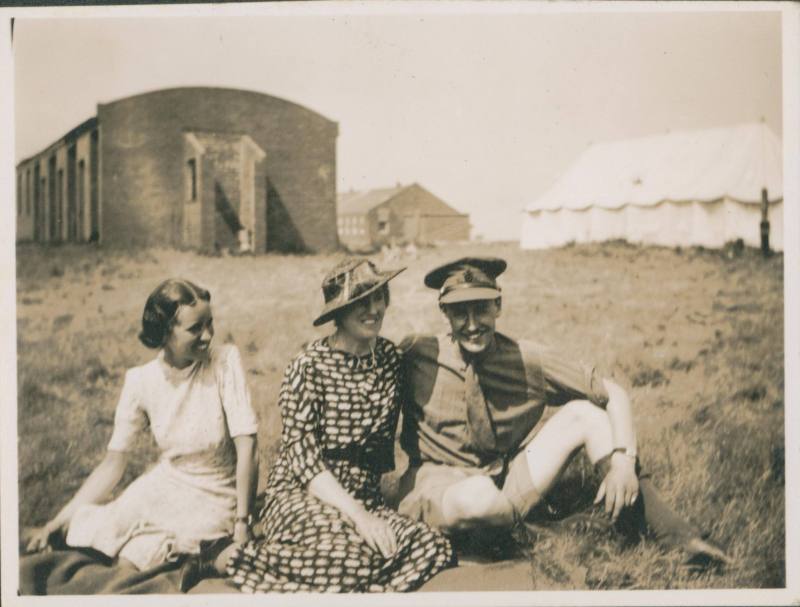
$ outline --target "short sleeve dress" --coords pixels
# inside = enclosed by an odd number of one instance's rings
[[[210,350],[207,358],[180,370],[166,364],[162,353],[145,365],[128,370],[115,415],[114,430],[107,449],[126,452],[131,449],[138,433],[149,427],[161,452],[158,463],[129,485],[117,499],[102,505],[91,504],[80,507],[71,520],[65,541],[72,547],[91,547],[111,557],[125,557],[141,570],[176,559],[179,554],[199,553],[200,540],[211,540],[231,535],[236,507],[235,467],[236,453],[232,437],[257,433],[257,418],[252,407],[238,350],[231,344]]]
[[[399,414],[398,388],[400,352],[392,342],[379,337],[373,353],[362,357],[331,348],[326,337],[310,344],[286,369],[279,400],[283,424],[280,453],[269,475],[261,517],[265,537],[241,546],[229,561],[228,573],[243,592],[376,592],[414,590],[452,562],[453,554],[448,538],[423,523],[404,517],[384,504],[379,485],[381,474],[394,468],[394,437]],[[346,514],[309,494],[307,484],[323,470],[329,470],[349,494],[361,502],[368,511],[388,521],[397,538],[398,550],[387,559],[367,545]]]

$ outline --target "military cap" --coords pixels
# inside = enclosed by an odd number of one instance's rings
[[[496,278],[506,269],[507,264],[503,259],[484,257],[465,257],[436,268],[428,273],[424,278],[424,282],[427,287],[439,290],[439,303],[444,304],[486,299],[495,299],[501,296],[501,289],[496,283]]]

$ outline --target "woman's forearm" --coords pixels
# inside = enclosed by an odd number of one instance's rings
[[[308,485],[308,490],[311,495],[337,508],[351,519],[354,520],[366,511],[363,506],[346,491],[330,471],[325,470],[313,478]]]
[[[75,495],[52,520],[51,524],[56,527],[60,527],[68,523],[80,505],[102,502],[108,498],[121,479],[127,466],[127,454],[117,451],[108,451],[103,459],[89,476]]]
[[[258,471],[257,444],[256,435],[234,436],[234,443],[237,455],[236,474],[236,492],[237,498],[236,517],[247,517],[251,512],[256,489]]]

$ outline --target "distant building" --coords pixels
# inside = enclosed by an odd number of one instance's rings
[[[302,106],[258,92],[219,88],[189,87],[155,91],[97,105],[97,113],[37,154],[17,164],[17,241],[154,244],[212,252],[223,248],[248,251],[331,251],[337,249],[335,180],[338,124]]]
[[[355,251],[373,250],[388,244],[433,244],[444,242],[469,240],[470,231],[469,215],[459,212],[416,183],[408,186],[399,185],[393,188],[377,189],[364,192],[352,192],[340,193],[338,197],[338,232],[340,242],[349,249]]]

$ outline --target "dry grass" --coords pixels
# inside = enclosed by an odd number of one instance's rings
[[[475,245],[449,250],[425,250],[392,285],[392,304],[385,323],[385,336],[398,340],[408,331],[438,331],[444,328],[432,293],[421,285],[426,269],[459,255],[476,253],[506,257],[511,265],[503,279],[504,309],[499,328],[508,333],[556,345],[570,355],[599,363],[629,387],[635,403],[643,461],[670,502],[728,547],[741,565],[722,571],[693,572],[682,566],[681,555],[646,541],[629,547],[607,529],[577,527],[535,537],[531,548],[534,583],[541,589],[644,588],[650,589],[784,587],[783,268],[781,256],[763,260],[750,250],[733,260],[717,252],[633,247],[620,242],[539,252],[520,251],[512,244]],[[77,247],[18,247],[17,271],[20,525],[41,524],[66,501],[101,457],[111,432],[114,408],[125,369],[153,356],[136,339],[142,304],[156,282],[175,274],[197,281],[211,290],[218,339],[239,345],[261,422],[259,434],[263,471],[275,456],[280,428],[276,399],[283,368],[302,343],[322,333],[309,325],[321,297],[317,286],[334,256],[267,256],[251,258],[214,258],[167,250],[128,251]],[[574,500],[588,496],[585,462],[579,459],[570,467],[564,486],[578,487]],[[145,437],[129,478],[143,470],[156,455],[152,441]]]

